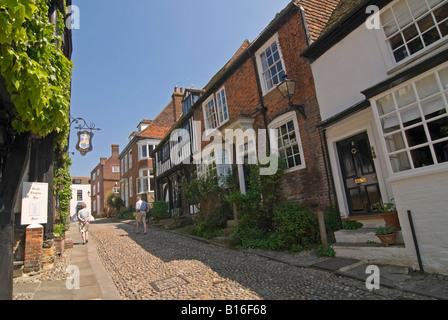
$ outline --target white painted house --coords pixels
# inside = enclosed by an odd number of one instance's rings
[[[371,247],[354,249],[350,248],[337,250],[338,255],[354,257],[372,261],[395,263],[419,269],[416,246],[417,242],[424,271],[448,274],[448,50],[448,0],[342,0],[321,37],[302,54],[311,61],[322,118],[321,128],[325,133],[326,141],[338,205],[342,216],[366,223],[380,222],[368,220],[374,216],[369,205],[380,200],[387,202],[394,198],[399,213],[403,246],[384,248]],[[408,211],[410,211],[415,229],[415,238],[412,234]]]
[[[88,206],[86,208],[92,213],[91,206],[91,190],[90,177],[72,177],[72,183],[71,187],[72,193],[72,198],[70,202],[70,215],[72,219],[82,207],[82,203],[84,203]]]

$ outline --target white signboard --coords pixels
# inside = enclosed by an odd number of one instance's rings
[[[21,225],[42,224],[47,224],[48,208],[48,183],[34,183],[25,182],[23,183],[22,204]]]

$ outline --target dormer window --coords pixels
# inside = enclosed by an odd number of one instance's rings
[[[394,58],[397,63],[418,52],[447,37],[448,33],[448,0],[400,0],[384,11],[381,15],[381,20],[386,37],[392,51]]]
[[[199,98],[199,93],[193,93],[189,91],[186,91],[186,95],[183,101],[183,114],[186,115],[194,104]]]

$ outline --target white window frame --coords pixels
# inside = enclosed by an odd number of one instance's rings
[[[129,169],[133,168],[132,167],[133,155],[131,150],[129,153]]]
[[[438,120],[443,119],[448,116],[448,62],[442,65],[371,99],[373,109],[377,125],[377,129],[382,141],[383,147],[386,153],[385,158],[390,175],[398,177],[419,172],[426,172],[435,169],[448,167],[448,162],[438,162],[435,145],[448,141],[448,136],[433,140],[428,125]],[[429,148],[433,160],[433,164],[422,166],[415,166],[411,152],[424,149]],[[419,94],[420,89],[416,84],[430,78],[434,75],[437,82],[438,90],[423,98]],[[406,136],[406,131],[423,126],[426,141],[412,146]],[[428,118],[431,113],[425,113],[425,107],[432,106],[431,102],[437,101],[444,104],[445,109],[445,113],[440,115]],[[409,100],[410,104],[404,104],[400,106],[397,97],[398,92],[402,92],[406,88],[412,91],[416,100]],[[390,108],[384,109],[380,112],[381,105],[379,101],[387,97],[392,97]],[[446,77],[446,83],[443,83],[439,72],[443,70]],[[408,117],[415,123],[403,122],[404,117]],[[413,115],[417,115],[418,111],[418,117],[414,119]],[[399,165],[403,166],[400,171]],[[407,169],[404,165],[410,166]]]
[[[206,130],[213,130],[219,127],[216,106],[216,102],[214,97],[214,93],[203,103],[202,108],[203,106],[203,112],[205,127]]]
[[[279,146],[277,151],[280,157],[281,156],[280,151],[285,149],[285,153],[288,148],[293,148],[297,144],[298,149],[298,153],[294,153],[295,155],[299,155],[301,161],[300,165],[297,165],[290,167],[288,162],[288,167],[287,172],[290,172],[306,168],[305,158],[304,155],[301,137],[297,117],[296,111],[292,111],[280,116],[272,121],[268,126],[269,129],[278,129],[283,126],[286,125],[292,121],[293,123],[296,140],[294,142],[284,146]],[[271,141],[271,145],[277,145],[277,142]],[[271,139],[275,139],[272,136]],[[294,158],[294,162],[296,161]],[[280,139],[280,137],[277,138]]]
[[[132,197],[133,195],[133,178],[131,177],[129,177],[129,184],[128,182],[129,188],[129,197]]]
[[[229,110],[225,87],[223,85],[217,92],[213,94],[202,104],[204,120],[206,130],[212,131],[218,128],[229,121]]]
[[[430,8],[427,0],[412,0],[412,2],[407,2],[410,0],[401,0],[399,1],[393,1],[392,3],[381,10],[381,22],[384,34],[386,38],[387,45],[392,61],[395,66],[405,63],[416,56],[428,51],[444,41],[448,41],[448,35],[443,36],[440,29],[439,25],[446,23],[446,19],[441,22],[437,23],[434,13],[436,11],[448,2],[445,0]],[[405,48],[407,56],[399,61],[395,57],[391,42],[392,38],[400,37],[404,44],[395,49]],[[398,21],[403,18],[404,10],[397,18],[395,11],[392,9],[401,3],[406,4],[408,10],[411,14],[406,16],[409,20],[402,20],[407,22],[402,26],[400,26]],[[435,28],[441,38],[426,46],[423,36]],[[431,15],[434,26],[422,32],[418,22],[422,21],[429,16],[427,15]],[[412,53],[409,48],[409,44],[414,41],[416,41],[420,38],[422,46],[424,47]],[[421,5],[426,5],[425,12],[415,12],[415,6],[410,6],[409,3],[418,3]],[[410,39],[406,39],[404,31],[409,30],[413,27],[416,27],[417,34],[414,34]],[[396,30],[388,35],[386,26],[395,25]],[[390,12],[390,18],[386,22],[384,19],[386,12]]]
[[[156,144],[148,142],[145,143],[142,143],[138,145],[138,159],[140,160],[138,161],[151,159],[150,154],[154,149],[156,145]],[[146,150],[146,156],[143,156],[143,148],[147,149]],[[153,148],[153,149],[150,153],[149,147],[152,146]]]
[[[120,166],[112,166],[112,172],[115,173],[119,173],[120,171]]]
[[[152,178],[155,184],[155,180],[154,174],[152,170],[148,168],[144,168],[139,170],[139,178],[138,178],[136,183],[137,187],[137,194],[144,194],[145,192],[150,193],[154,193],[154,185],[150,183]],[[144,189],[143,185],[146,179],[148,186],[148,190],[144,190]],[[143,174],[146,170],[149,174],[150,175],[146,176]]]
[[[263,95],[265,95],[274,90],[277,86],[283,79],[279,78],[278,80],[279,82],[270,87],[267,81],[266,74],[268,71],[272,69],[272,66],[264,71],[263,65],[262,56],[275,42],[277,46],[279,54],[279,59],[282,64],[283,75],[286,75],[287,73],[286,67],[280,44],[278,40],[278,34],[276,34],[268,40],[256,53],[257,66],[259,74]]]

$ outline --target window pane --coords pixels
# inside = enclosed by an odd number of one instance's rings
[[[408,156],[407,152],[403,152],[390,156],[390,159],[392,167],[394,173],[405,171],[411,169],[411,165]]]
[[[408,85],[396,91],[395,94],[396,100],[399,108],[406,106],[415,102],[416,102],[416,99],[414,91],[412,85]]]
[[[428,8],[426,2],[421,0],[408,0],[409,5],[412,13],[415,19],[417,19],[421,16],[426,12],[428,11]]]
[[[425,133],[423,125],[405,131],[405,133],[409,147],[417,146],[428,142],[428,140]]]
[[[428,46],[433,43],[439,40],[440,38],[439,32],[438,32],[437,28],[433,28],[425,33],[424,35],[423,33],[423,38],[426,46]]]
[[[405,1],[403,0],[402,0],[392,7],[394,12],[399,26],[402,28],[408,24],[412,21],[412,17],[410,13],[409,9]]]
[[[394,115],[388,116],[381,119],[381,123],[382,125],[383,131],[385,134],[390,133],[396,131],[400,129],[400,123],[397,115],[395,113]]]
[[[428,0],[428,2],[431,8],[432,8],[444,1],[445,0]]]
[[[448,16],[448,4],[446,4],[444,5],[438,9],[434,11],[434,15],[437,21],[437,22],[441,22],[447,18]]]
[[[418,95],[421,99],[423,99],[439,91],[436,78],[434,74],[431,75],[423,79],[416,82],[416,86]]]
[[[440,72],[439,70],[439,76],[442,83],[442,86],[444,90],[448,90],[448,67],[444,69],[443,68]]]
[[[422,103],[422,109],[426,119],[430,119],[446,113],[446,110],[442,95],[438,95],[434,97],[429,99]]]
[[[438,163],[441,163],[448,162],[448,141],[445,141],[434,145],[434,147]]]
[[[435,26],[435,24],[433,18],[431,14],[429,14],[419,21],[417,23],[421,32],[422,33],[423,33],[431,28]]]
[[[404,109],[404,110],[400,112],[401,116],[401,119],[404,127],[407,127],[417,123],[422,122],[420,111],[417,105],[412,106],[414,107]]]
[[[380,116],[387,114],[393,111],[395,111],[395,106],[392,95],[390,94],[386,96],[376,101],[376,102]]]
[[[386,144],[389,152],[390,153],[401,150],[406,148],[402,133],[401,132],[385,137]]]
[[[407,28],[403,31],[403,35],[406,41],[409,41],[413,39],[419,35],[417,29],[415,25],[411,25],[411,26]]]
[[[408,45],[409,51],[411,55],[419,51],[424,48],[422,40],[420,38],[416,38],[416,39],[408,43]]]
[[[415,168],[418,168],[426,166],[433,165],[434,163],[431,152],[429,146],[425,147],[414,150],[411,150],[411,155],[413,163]]]
[[[427,123],[428,127],[432,141],[435,141],[444,138],[448,137],[448,117],[446,117]]]
[[[395,50],[404,45],[403,37],[402,36],[400,32],[399,34],[398,34],[392,38],[391,38],[390,42],[391,44],[392,50]]]

